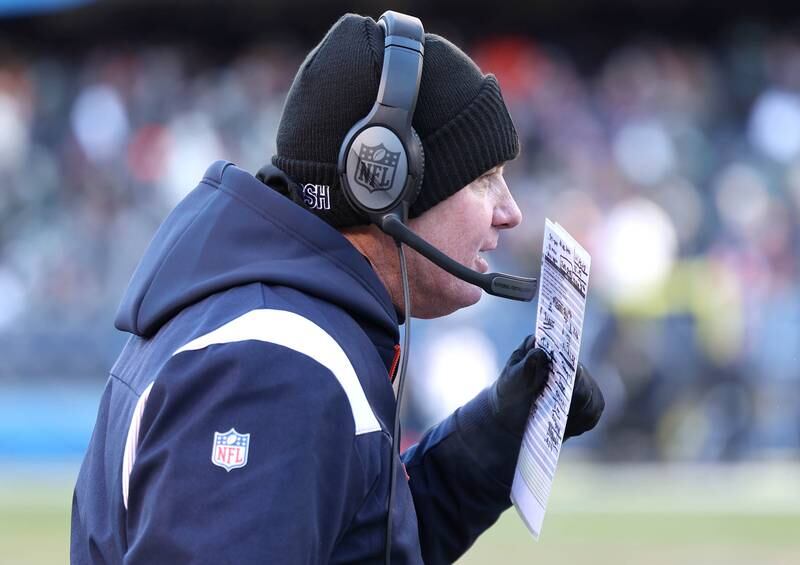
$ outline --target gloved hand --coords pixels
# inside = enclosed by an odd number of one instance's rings
[[[605,407],[605,401],[601,390],[586,368],[579,362],[577,369],[565,432],[564,440],[580,435],[594,428],[599,421]]]
[[[501,374],[489,391],[489,398],[493,413],[499,424],[515,435],[522,436],[534,401],[542,392],[547,381],[551,360],[544,350],[535,347],[535,339],[532,335],[525,338],[522,343],[511,355]],[[605,406],[602,392],[583,365],[579,363],[577,371],[565,432],[565,439],[579,435],[591,429],[597,424]]]

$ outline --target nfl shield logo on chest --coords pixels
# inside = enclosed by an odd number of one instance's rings
[[[229,472],[233,469],[244,467],[247,463],[248,459],[250,434],[240,434],[232,427],[228,432],[215,432],[214,436],[211,459],[213,464],[223,468]]]

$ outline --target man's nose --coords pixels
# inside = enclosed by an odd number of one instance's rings
[[[506,192],[506,196],[495,209],[495,216],[493,220],[493,226],[502,229],[509,229],[515,227],[521,223],[522,219],[522,214],[516,202],[509,192]]]

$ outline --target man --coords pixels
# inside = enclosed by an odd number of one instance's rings
[[[391,384],[398,354],[398,321],[403,319],[402,289],[394,242],[347,205],[336,178],[336,156],[346,131],[369,110],[378,88],[384,34],[372,19],[349,15],[339,20],[301,66],[287,99],[278,134],[278,154],[257,179],[230,163],[216,162],[161,226],[133,277],[116,318],[117,327],[133,334],[111,371],[92,440],[76,485],[73,503],[72,563],[377,563],[383,561],[395,401]],[[497,382],[428,433],[402,457],[392,509],[392,559],[393,563],[454,562],[509,505],[510,484],[528,412],[547,379],[548,357],[528,339],[513,353]],[[411,210],[410,228],[466,266],[486,271],[484,253],[496,247],[500,230],[516,227],[522,217],[503,179],[503,163],[518,154],[518,139],[493,76],[484,76],[468,57],[443,38],[427,34],[421,87],[413,123],[426,151],[426,173],[420,196]],[[421,317],[439,317],[478,301],[480,290],[445,273],[415,253],[408,253],[413,313]],[[578,373],[566,434],[576,435],[594,427],[603,409],[602,394],[585,371]]]

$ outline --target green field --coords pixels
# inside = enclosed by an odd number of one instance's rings
[[[706,564],[745,565],[800,564],[800,466],[784,464],[727,467],[595,466],[565,461],[561,462],[540,541],[534,541],[513,509],[503,515],[497,525],[484,535],[460,562],[464,565],[521,563],[614,565],[637,564]],[[73,466],[53,472],[31,472],[3,468],[0,475],[0,564],[50,565],[68,563],[69,515]]]
[[[647,513],[555,513],[547,516],[546,529],[539,543],[533,542],[519,519],[512,511],[506,513],[495,527],[485,534],[458,564],[516,564],[531,563],[554,564],[629,565],[704,564],[735,565],[799,564],[800,558],[800,518],[796,516],[778,515],[684,514],[651,512]]]

